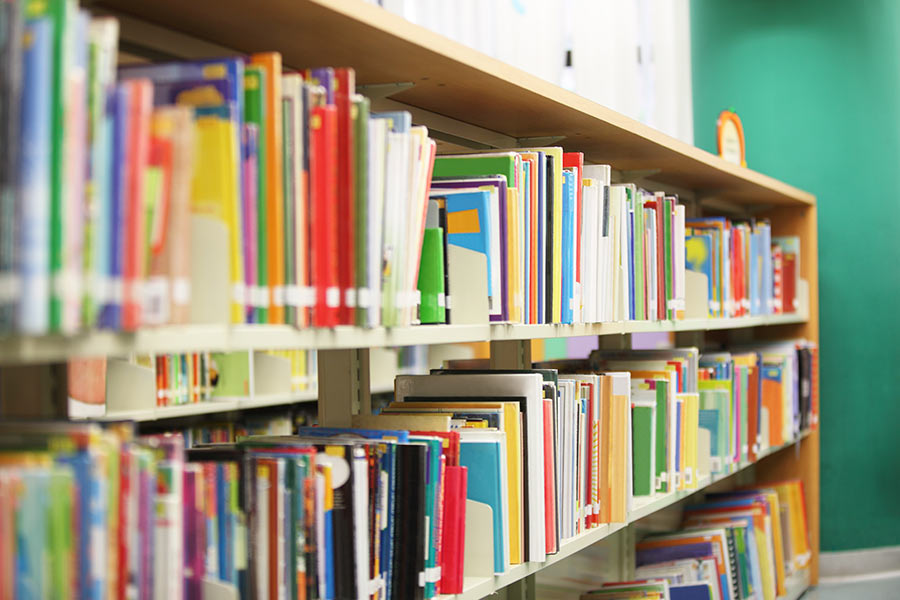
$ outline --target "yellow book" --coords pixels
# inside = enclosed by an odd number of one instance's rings
[[[228,233],[229,256],[229,273],[232,286],[230,316],[233,323],[244,323],[244,278],[243,274],[241,214],[239,208],[239,196],[236,183],[238,166],[236,162],[237,150],[234,146],[236,135],[235,129],[236,125],[225,113],[208,109],[199,109],[195,121],[195,132],[194,175],[192,184],[191,209],[193,214],[215,218],[224,224]]]
[[[686,446],[684,452],[685,463],[684,480],[686,489],[696,489],[698,485],[698,441],[699,419],[699,394],[693,393],[684,393],[679,395],[684,401],[684,417]]]
[[[769,519],[771,523],[772,538],[772,545],[774,549],[774,557],[775,573],[777,589],[777,595],[782,596],[786,594],[786,583],[785,562],[783,540],[783,534],[781,518],[781,506],[777,492],[773,491],[764,492],[770,507],[770,512]]]

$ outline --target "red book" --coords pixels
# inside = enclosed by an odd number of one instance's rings
[[[340,294],[337,259],[338,251],[337,229],[339,216],[337,198],[337,110],[333,105],[312,107],[310,119],[310,198],[311,284],[315,289],[316,303],[313,312],[313,325],[317,327],[330,327],[338,324],[338,309],[340,305]]]
[[[552,400],[544,399],[544,446],[545,450],[544,465],[545,521],[546,553],[554,553],[558,552],[558,537],[556,525],[556,502],[555,483],[556,477],[553,456],[554,445],[553,440],[553,415]]]
[[[466,527],[465,515],[466,509],[467,481],[467,467],[453,466],[448,466],[445,473],[444,506],[444,517],[445,523],[442,540],[440,594],[457,594],[463,592],[464,558]]]
[[[132,487],[132,470],[131,466],[132,456],[130,451],[123,445],[120,451],[119,480],[119,501],[118,508],[119,516],[118,521],[119,525],[117,536],[117,560],[115,580],[116,597],[122,599],[126,597],[125,593],[128,582],[128,569],[130,557],[129,546],[130,512],[129,508],[131,503]]]
[[[141,283],[145,276],[146,240],[144,192],[147,166],[149,161],[150,139],[150,125],[152,106],[152,83],[145,79],[135,79],[122,82],[130,88],[129,93],[127,144],[128,154],[126,194],[124,206],[125,217],[124,221],[123,300],[122,326],[123,330],[135,330],[141,325]]]
[[[797,283],[797,257],[796,253],[788,251],[784,251],[782,261],[782,282],[783,296],[782,311],[785,313],[792,313],[797,311],[796,303]]]
[[[749,366],[748,383],[748,397],[747,401],[748,411],[748,424],[747,428],[748,434],[748,460],[754,463],[757,459],[757,442],[759,431],[759,422],[758,415],[759,411],[760,393],[759,366]]]
[[[563,154],[563,168],[575,168],[576,172],[576,202],[574,218],[576,233],[575,260],[575,280],[576,286],[580,287],[582,281],[581,268],[581,240],[582,236],[581,221],[583,202],[583,182],[584,154],[580,152],[567,152]]]
[[[784,290],[783,259],[783,252],[780,245],[774,244],[771,247],[772,255],[773,277],[774,314],[780,314],[784,312]]]
[[[356,273],[355,266],[356,254],[360,249],[355,249],[356,233],[355,210],[355,168],[354,131],[352,113],[352,97],[355,92],[355,71],[351,68],[336,68],[334,97],[337,111],[338,185],[337,191],[339,216],[337,224],[337,234],[339,242],[338,263],[338,283],[341,295],[338,317],[339,324],[355,324],[356,288]]]

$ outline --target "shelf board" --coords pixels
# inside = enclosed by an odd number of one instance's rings
[[[626,526],[702,491],[709,486],[755,464],[745,461],[732,467],[728,472],[705,476],[699,481],[696,489],[685,490],[636,499],[628,515],[627,523],[606,524],[589,530],[562,543],[558,553],[548,556],[546,563],[529,562],[513,566],[501,575],[484,578],[467,578],[464,582],[464,592],[460,594],[441,596],[444,600],[477,600],[484,598],[505,587],[571,556],[587,547],[608,537]],[[808,586],[808,571],[803,571],[788,582],[787,594],[777,600],[797,600]],[[759,459],[791,447],[807,436],[809,432],[804,430],[793,441],[767,449],[759,454]]]
[[[318,398],[318,392],[314,390],[285,394],[262,395],[251,398],[223,399],[175,406],[151,408],[143,410],[123,411],[107,414],[99,414],[82,417],[108,421],[132,420],[141,422],[180,418],[202,414],[210,414],[267,407],[290,405],[309,402],[316,402]],[[381,384],[372,387],[369,393],[373,394],[393,392],[393,384]]]
[[[587,162],[607,164],[620,171],[653,171],[652,180],[697,191],[698,195],[745,203],[809,206],[815,203],[814,196],[785,183],[731,163],[566,90],[410,22],[375,5],[356,0],[194,0],[189,11],[182,0],[97,0],[94,5],[240,52],[281,51],[285,65],[298,68],[326,65],[347,65],[356,68],[358,84],[411,84],[388,96],[392,100],[495,133],[494,146],[514,146],[520,139],[562,135],[561,145],[569,151],[584,151]]]
[[[71,357],[119,356],[181,352],[293,349],[334,349],[367,348],[564,337],[607,335],[647,332],[702,331],[803,323],[808,320],[806,312],[771,316],[650,322],[646,321],[566,325],[425,325],[406,327],[365,329],[343,325],[330,329],[299,329],[286,325],[195,325],[165,326],[133,332],[92,331],[74,335],[10,336],[0,339],[0,364],[64,361]]]

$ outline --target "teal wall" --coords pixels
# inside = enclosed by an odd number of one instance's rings
[[[750,167],[814,193],[818,198],[821,372],[821,548],[824,552],[900,544],[900,0],[691,0],[691,26],[695,144],[715,153],[715,120],[721,110],[733,106],[744,124],[747,160]]]

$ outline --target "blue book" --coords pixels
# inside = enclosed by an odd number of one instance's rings
[[[714,600],[713,591],[711,585],[707,582],[701,583],[677,584],[670,584],[669,589],[669,596],[670,600]]]
[[[50,244],[49,227],[51,207],[51,150],[52,146],[51,115],[51,104],[53,84],[53,23],[50,17],[27,21],[25,33],[23,96],[21,114],[19,178],[22,196],[29,201],[20,203],[19,234],[21,289],[19,309],[19,327],[23,333],[38,334],[48,331],[49,326],[50,268]]]
[[[104,534],[107,512],[106,497],[103,492],[104,484],[95,468],[90,452],[86,450],[59,455],[56,459],[57,463],[71,468],[76,480],[78,521],[88,525],[81,528],[83,535],[78,536],[76,559],[77,571],[86,575],[79,580],[81,598],[98,599],[103,597],[103,581],[93,577],[97,573],[107,573],[103,566],[98,567],[93,564],[93,554],[90,548],[90,540],[97,535]]]
[[[505,572],[507,561],[505,552],[507,533],[504,526],[504,514],[506,507],[503,496],[504,487],[501,443],[502,435],[490,436],[482,435],[489,432],[479,432],[471,433],[461,429],[460,444],[460,465],[468,468],[470,473],[479,474],[468,479],[467,499],[483,503],[491,507],[493,523],[494,567],[495,574]]]
[[[700,559],[708,557],[715,556],[712,542],[702,542],[698,543],[688,543],[669,546],[663,546],[655,548],[640,548],[636,549],[635,558],[635,566],[638,567],[660,563],[684,559]]]
[[[575,174],[569,170],[563,170],[563,211],[562,234],[562,323],[569,324],[573,322],[574,281],[575,271],[575,260],[576,226],[574,218],[576,200],[575,189]]]
[[[762,258],[760,252],[760,245],[759,234],[751,232],[749,242],[749,276],[750,282],[749,289],[750,311],[750,315],[758,315],[763,314],[761,298],[762,296],[762,280],[761,276],[762,266]]]
[[[712,235],[708,234],[696,234],[694,235],[686,235],[685,240],[685,253],[686,269],[695,272],[705,275],[707,277],[708,299],[710,307],[710,317],[716,313],[712,309],[715,298],[714,293],[713,265],[714,263],[714,252]]]
[[[46,546],[48,530],[47,503],[49,480],[49,472],[41,469],[30,469],[22,472],[21,478],[23,490],[15,520],[15,532],[17,543],[15,566],[15,598],[46,598],[49,591],[46,584],[49,578],[45,572],[44,554],[47,550]]]
[[[500,265],[493,264],[491,246],[492,217],[490,208],[490,193],[486,191],[473,191],[448,194],[444,197],[447,216],[447,243],[485,254],[487,265],[487,288],[490,299],[491,313],[495,313],[501,302],[501,297],[494,297],[499,281]],[[456,213],[472,213],[477,214],[477,225],[469,218],[464,218]],[[453,218],[454,213],[461,218]]]
[[[411,113],[404,111],[394,111],[390,112],[371,113],[369,118],[382,119],[387,119],[389,122],[390,130],[395,133],[404,133],[408,132],[412,125],[411,117]]]
[[[109,194],[109,246],[108,261],[105,271],[106,280],[110,290],[108,294],[104,294],[105,301],[100,308],[98,319],[98,327],[116,329],[121,329],[123,256],[123,236],[125,225],[125,205],[127,189],[126,176],[128,162],[129,86],[120,84],[116,86],[109,101],[112,118],[111,170]]]
[[[699,409],[699,428],[710,430],[710,448],[713,456],[719,456],[717,451],[718,447],[718,441],[719,411],[716,409]]]

